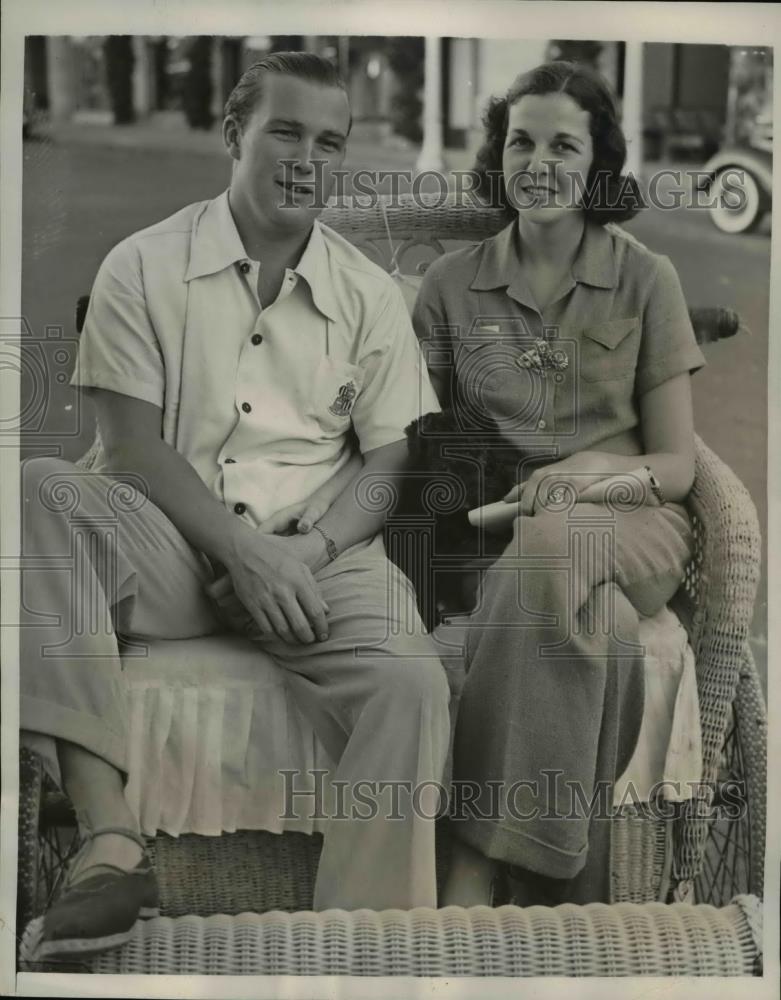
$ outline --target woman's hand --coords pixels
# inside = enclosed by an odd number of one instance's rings
[[[305,534],[312,530],[312,525],[318,521],[329,509],[333,501],[318,491],[308,498],[286,506],[258,525],[257,531],[266,534],[288,535],[298,533]]]
[[[595,483],[582,492],[579,497],[579,502],[608,504],[618,510],[635,508],[643,505],[660,506],[660,501],[653,489],[647,466],[642,466],[631,471],[616,473]]]
[[[539,509],[544,508],[551,504],[559,505],[568,499],[575,500],[595,484],[613,475],[615,471],[608,468],[603,454],[586,451],[578,453],[560,461],[535,470],[525,482],[513,487],[503,499],[507,503],[519,503],[521,515],[531,516]]]
[[[265,534],[287,535],[296,533],[305,534],[311,531],[313,525],[323,517],[348,484],[357,474],[364,464],[362,455],[356,451],[351,457],[349,462],[322,486],[308,497],[285,507],[258,525],[258,531]]]
[[[640,401],[642,436],[646,449],[644,454],[629,455],[594,451],[581,452],[533,472],[527,481],[513,488],[503,499],[507,502],[520,501],[521,513],[528,516],[551,503],[559,504],[569,499],[594,500],[605,495],[606,486],[600,491],[596,485],[611,477],[635,472],[645,466],[651,467],[667,501],[683,502],[691,489],[695,468],[690,374],[685,373],[669,379],[644,394]]]

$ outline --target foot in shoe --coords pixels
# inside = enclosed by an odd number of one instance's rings
[[[516,866],[508,866],[506,872],[514,904],[523,907],[538,906],[555,907],[571,900],[572,892],[572,879],[559,879],[547,876]]]
[[[62,893],[43,918],[40,936],[35,948],[34,961],[40,961],[89,955],[121,945],[130,938],[138,918],[157,915],[159,911],[159,898],[156,878],[149,859],[142,851],[143,839],[132,830],[109,828],[91,833],[76,859],[72,870],[66,878]],[[128,839],[138,847],[141,854],[139,862],[130,868],[121,868],[108,861],[92,864],[83,863],[95,841],[113,836]]]
[[[76,886],[83,878],[118,868],[124,871],[130,871],[138,865],[143,856],[143,849],[140,844],[123,834],[107,833],[89,840],[88,845],[79,856],[69,873],[69,885]]]

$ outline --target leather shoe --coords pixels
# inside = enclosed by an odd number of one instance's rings
[[[140,862],[131,870],[125,870],[113,865],[102,863],[85,868],[75,886],[70,878],[66,878],[61,894],[40,923],[40,938],[33,945],[31,958],[36,962],[89,956],[121,945],[130,939],[136,920],[159,916],[159,895],[157,881],[149,858],[145,853]],[[74,859],[71,872],[77,868],[79,859],[95,836],[112,833],[126,836],[145,848],[143,837],[131,830],[122,828],[104,828],[90,833]],[[94,875],[87,874],[92,868],[98,869]]]

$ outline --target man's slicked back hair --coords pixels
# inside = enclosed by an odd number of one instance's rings
[[[336,67],[327,59],[313,53],[292,51],[283,51],[270,54],[253,64],[244,72],[227,99],[224,109],[224,117],[232,116],[236,121],[243,132],[262,95],[262,78],[269,73],[293,77],[307,82],[324,86],[336,87],[347,93],[347,88]]]

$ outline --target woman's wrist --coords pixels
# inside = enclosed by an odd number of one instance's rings
[[[653,497],[655,497],[659,505],[665,505],[665,497],[660,483],[650,466],[646,464],[644,467],[648,480],[648,488]]]

